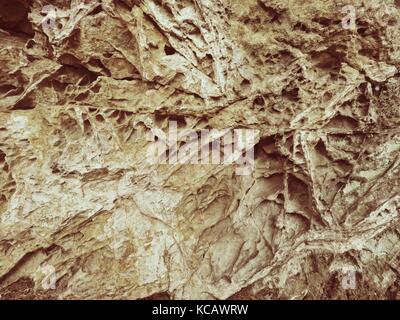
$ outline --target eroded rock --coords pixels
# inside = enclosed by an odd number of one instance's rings
[[[0,293],[3,298],[61,299],[94,298],[134,299],[152,297],[179,299],[294,299],[395,299],[399,298],[400,126],[400,40],[399,1],[390,0],[336,1],[238,0],[108,0],[0,1]],[[237,175],[236,165],[206,164],[149,164],[147,151],[152,142],[148,138],[152,128],[167,131],[172,120],[180,130],[255,130],[254,167],[249,175]],[[354,29],[343,27],[343,6],[353,6],[356,17]],[[54,287],[45,284],[55,278]]]

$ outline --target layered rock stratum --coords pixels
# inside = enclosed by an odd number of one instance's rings
[[[400,106],[400,0],[359,0],[355,1],[309,0],[0,0],[0,299],[399,299],[400,275]],[[149,164],[146,153],[152,141],[147,138],[152,129],[167,130],[171,121],[177,122],[179,129],[254,130],[257,134],[254,146],[254,168],[249,175],[237,175],[235,165],[201,164]]]

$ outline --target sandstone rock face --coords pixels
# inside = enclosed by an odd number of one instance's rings
[[[394,0],[329,1],[325,0],[0,0],[0,294],[2,299],[134,299],[147,298],[198,299],[400,299],[400,1]],[[148,151],[155,143],[148,135],[155,130],[166,132],[173,121],[179,130],[251,130],[254,135],[254,163],[249,174],[237,174],[237,164],[149,163]],[[176,150],[166,150],[167,160]]]

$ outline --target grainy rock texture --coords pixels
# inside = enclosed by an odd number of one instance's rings
[[[127,299],[152,298],[190,299],[400,299],[400,76],[400,1],[394,0],[136,0],[0,0],[0,293],[2,299],[87,299],[104,298]],[[167,129],[170,120],[177,121],[179,129],[258,129],[254,150],[256,166],[250,175],[236,175],[234,165],[150,165],[145,158],[150,142],[146,137],[152,128]],[[349,13],[341,9],[352,4],[356,17],[355,29],[342,22]]]

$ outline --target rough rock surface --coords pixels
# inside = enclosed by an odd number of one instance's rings
[[[400,299],[400,290],[400,1],[394,0],[136,0],[0,0],[0,294],[2,299],[81,299],[108,298],[131,299],[148,298],[181,299]],[[166,129],[170,120],[177,121],[180,129],[235,128],[259,130],[255,147],[255,167],[250,176],[236,176],[234,166],[210,165],[151,165],[146,161],[147,133],[153,128]],[[341,20],[348,14],[341,9],[348,4],[355,7],[356,27],[346,29]],[[343,270],[353,270],[353,288],[343,286],[344,280]],[[57,8],[53,26],[46,18],[46,4]],[[54,270],[55,287],[42,286],[50,278],[46,270]]]

